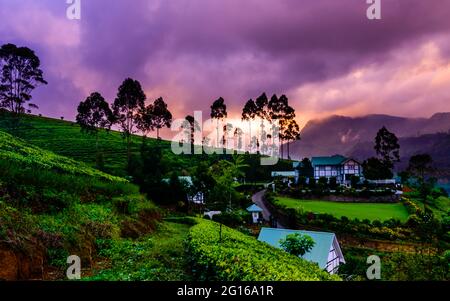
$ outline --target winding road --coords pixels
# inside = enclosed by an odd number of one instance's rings
[[[252,201],[263,210],[262,214],[265,221],[270,222],[270,216],[272,215],[268,208],[266,206],[263,200],[264,192],[265,194],[266,190],[263,190],[257,193],[252,196]],[[277,228],[286,228],[278,221],[277,222]]]

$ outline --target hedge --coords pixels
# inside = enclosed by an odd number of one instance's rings
[[[266,244],[223,225],[221,230],[222,236],[220,240],[220,227],[218,223],[198,219],[198,224],[191,228],[187,241],[187,249],[193,268],[193,273],[198,280],[219,281],[333,281],[341,280],[338,276],[329,274],[319,268],[317,264],[309,262]]]

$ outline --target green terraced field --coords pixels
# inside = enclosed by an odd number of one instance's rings
[[[384,221],[393,218],[402,221],[406,221],[409,215],[405,207],[400,203],[389,204],[363,203],[344,203],[313,200],[301,200],[283,197],[276,197],[276,204],[283,207],[298,209],[302,209],[307,212],[310,212],[326,214],[330,214],[339,218],[345,216],[351,219],[357,219],[362,220],[367,219],[372,221],[377,220]]]
[[[13,134],[35,145],[44,149],[49,150],[57,154],[69,157],[79,161],[83,161],[94,167],[96,159],[95,142],[95,137],[82,133],[79,126],[73,122],[30,115],[24,115],[20,127]],[[127,160],[126,145],[121,133],[116,131],[100,131],[99,138],[99,146],[104,158],[105,171],[120,176],[126,176],[125,169]],[[161,146],[164,150],[164,155],[176,166],[181,170],[193,165],[192,157],[184,156],[177,156],[172,153],[170,149],[170,142],[163,140],[159,141],[155,139],[149,138],[147,142],[149,146]],[[131,148],[133,153],[138,154],[142,141],[142,137],[133,135]],[[4,130],[8,131],[8,124],[9,114],[0,111],[0,130]]]

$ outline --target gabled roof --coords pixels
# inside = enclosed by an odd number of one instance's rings
[[[328,165],[341,165],[345,160],[346,162],[347,158],[343,156],[339,155],[334,155],[336,156],[320,157],[313,157],[312,160],[312,164],[313,166]]]
[[[309,261],[317,263],[321,269],[325,269],[328,263],[328,257],[329,253],[332,248],[334,241],[338,247],[338,252],[342,257],[341,262],[345,262],[343,258],[342,253],[337,242],[336,237],[334,233],[324,232],[320,232],[300,230],[294,230],[271,228],[262,228],[258,238],[259,241],[265,242],[277,248],[281,248],[280,244],[280,240],[284,239],[288,235],[297,233],[310,236],[314,240],[315,244],[311,251],[305,254],[302,258]]]
[[[249,207],[247,209],[248,212],[263,212],[263,211],[260,207],[255,204],[254,204]]]

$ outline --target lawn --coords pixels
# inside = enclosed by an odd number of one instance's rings
[[[345,203],[311,200],[301,200],[283,197],[277,197],[276,199],[277,204],[284,207],[298,209],[302,208],[305,211],[309,212],[330,214],[337,217],[347,216],[350,219],[358,219],[363,220],[363,219],[384,221],[393,218],[403,221],[407,221],[409,215],[405,207],[401,203],[387,204],[363,203]]]

